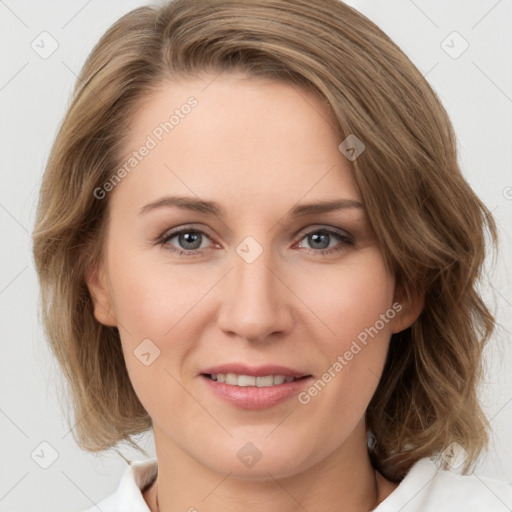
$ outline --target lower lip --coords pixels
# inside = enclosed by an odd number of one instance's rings
[[[212,392],[229,403],[237,407],[244,409],[266,409],[277,405],[298,394],[307,384],[312,377],[309,377],[294,381],[277,385],[265,387],[247,386],[246,387],[231,385],[213,380],[203,375],[201,377]]]

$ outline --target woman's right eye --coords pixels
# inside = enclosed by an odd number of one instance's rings
[[[208,235],[202,231],[190,228],[180,228],[180,229],[164,234],[160,241],[161,245],[170,250],[176,252],[181,255],[191,256],[200,254],[204,251],[205,247],[202,242],[203,242],[205,237],[209,239]],[[175,239],[177,240],[173,243],[170,242]]]

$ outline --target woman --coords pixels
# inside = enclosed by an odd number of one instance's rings
[[[177,0],[161,7],[135,9],[109,28],[86,61],[45,171],[34,238],[34,253],[41,284],[45,326],[53,350],[70,383],[77,418],[76,440],[83,449],[100,452],[152,427],[157,458],[130,464],[116,492],[96,506],[105,511],[250,510],[405,511],[509,510],[512,493],[508,485],[450,471],[469,473],[487,441],[486,422],[477,398],[483,347],[493,329],[493,318],[475,288],[485,253],[485,232],[496,238],[494,219],[460,174],[452,125],[433,90],[401,50],[370,20],[337,0],[207,1]]]

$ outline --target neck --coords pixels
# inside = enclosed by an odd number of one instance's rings
[[[221,474],[204,466],[164,438],[155,425],[155,444],[157,448],[158,470],[157,481],[143,494],[151,512],[199,511],[204,512],[237,512],[241,509],[251,512],[261,512],[273,509],[285,512],[301,512],[308,510],[327,512],[342,510],[346,512],[364,512],[372,510],[396,488],[396,484],[391,483],[373,469],[366,447],[366,436],[362,438],[357,429],[346,443],[319,463],[300,473],[280,478],[268,471],[258,480],[237,479],[229,474]]]

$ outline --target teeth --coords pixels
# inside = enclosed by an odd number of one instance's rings
[[[225,378],[225,383],[231,385],[238,385],[238,377],[236,374],[228,373]]]
[[[252,386],[261,387],[268,387],[285,383],[292,382],[295,377],[287,377],[280,375],[273,375],[257,377],[245,375],[239,375],[231,373],[226,374],[212,374],[211,379],[219,382],[242,387]]]
[[[241,375],[235,378],[237,379],[232,383],[243,387],[250,386],[255,386],[256,384],[256,377],[252,376]]]
[[[274,384],[274,380],[273,376],[267,376],[261,377],[261,376],[256,378],[256,386],[259,387],[269,387],[273,385]]]

